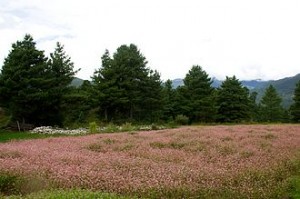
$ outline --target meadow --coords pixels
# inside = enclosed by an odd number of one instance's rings
[[[136,131],[120,133],[96,134],[81,136],[55,137],[24,140],[13,140],[0,144],[0,190],[2,195],[11,196],[8,198],[19,198],[21,194],[26,198],[50,198],[51,194],[64,195],[76,198],[76,194],[88,196],[92,198],[230,198],[300,198],[300,125],[219,125],[217,126],[193,126],[153,131]]]

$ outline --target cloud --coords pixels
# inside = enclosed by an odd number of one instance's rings
[[[51,35],[39,38],[40,39],[36,40],[37,43],[50,42],[48,41],[54,42],[58,41],[63,38],[72,39],[75,37],[76,36],[74,36],[70,34],[64,34],[60,35]]]
[[[300,46],[300,30],[297,25],[300,17],[300,2],[296,0],[288,0],[283,2],[278,0],[268,1],[243,1],[233,0],[223,1],[219,0],[205,1],[190,0],[186,1],[177,0],[151,1],[144,1],[134,0],[122,1],[118,0],[102,1],[84,0],[86,1],[54,0],[47,2],[39,0],[0,0],[0,42],[2,46],[0,50],[0,58],[6,56],[12,43],[23,38],[26,33],[32,34],[37,42],[40,49],[44,50],[48,53],[53,51],[56,41],[63,43],[67,52],[71,57],[77,68],[82,68],[78,76],[86,79],[90,77],[95,69],[99,67],[101,62],[100,58],[105,49],[109,49],[112,54],[120,45],[133,43],[138,46],[149,62],[150,67],[159,71],[163,79],[183,77],[194,64],[200,65],[212,76],[222,79],[226,76],[237,75],[239,79],[259,78],[270,79],[293,75],[300,72],[300,62],[299,58]]]

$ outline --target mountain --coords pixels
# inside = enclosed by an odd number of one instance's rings
[[[183,79],[178,78],[173,80],[172,81],[172,87],[175,89],[180,86],[184,85]]]
[[[293,98],[294,92],[297,82],[299,82],[300,80],[300,74],[296,74],[298,75],[291,77],[282,78],[284,79],[266,81],[264,84],[259,87],[254,88],[253,91],[255,91],[259,94],[258,95],[257,97],[259,101],[263,95],[265,90],[268,86],[272,84],[276,89],[278,93],[282,98],[283,102],[282,103],[283,106],[287,108],[288,107],[293,103]]]
[[[183,79],[178,78],[173,80],[172,81],[172,87],[175,89],[180,86],[184,85]],[[212,86],[216,88],[220,86],[222,83],[223,82],[215,78],[212,78],[213,84],[212,82]]]
[[[83,84],[84,80],[76,77],[75,76],[71,83],[71,86],[75,87],[79,87]]]
[[[246,81],[248,80],[243,80],[241,81],[242,85],[243,85],[249,89],[251,90],[256,88],[260,88],[264,86],[267,82],[268,81],[264,81],[257,79],[259,80],[252,80]]]
[[[283,106],[287,108],[293,103],[293,96],[295,87],[298,81],[300,81],[300,74],[298,74],[292,77],[287,77],[282,79],[276,80],[264,81],[257,79],[259,80],[242,80],[241,82],[243,86],[247,87],[250,91],[250,92],[254,92],[254,91],[258,93],[257,99],[258,101],[259,102],[263,95],[267,87],[272,84],[276,89],[278,93],[282,98],[283,102],[282,103]],[[183,79],[175,79],[172,84],[173,88],[176,88],[183,85]],[[213,81],[212,86],[216,88],[218,88],[222,83],[222,81],[215,78],[212,78]]]

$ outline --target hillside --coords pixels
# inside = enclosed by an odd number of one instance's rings
[[[71,86],[76,87],[80,87],[83,83],[84,80],[83,80],[79,78],[76,77],[72,80],[71,85]]]
[[[293,102],[293,96],[295,87],[298,81],[300,81],[300,74],[298,74],[292,77],[287,77],[282,79],[276,80],[271,80],[266,82],[258,87],[257,87],[252,90],[258,92],[258,101],[263,95],[265,90],[268,86],[272,84],[277,90],[277,91],[282,98],[283,99],[283,103],[282,103],[284,107],[289,107]]]
[[[295,87],[297,82],[300,81],[300,74],[296,74],[298,75],[291,77],[282,78],[284,79],[266,81],[258,80],[243,80],[241,81],[242,85],[246,87],[252,92],[256,91],[258,94],[258,101],[260,100],[263,95],[265,90],[268,86],[272,84],[277,90],[277,91],[281,97],[282,97],[283,101],[282,105],[287,108],[288,107],[293,103],[293,95]],[[177,79],[173,80],[173,88],[176,88],[183,85],[183,79]],[[212,86],[216,88],[218,88],[221,84],[223,82],[215,78],[212,78],[213,81]]]

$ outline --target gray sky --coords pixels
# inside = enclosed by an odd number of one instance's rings
[[[235,75],[240,79],[278,79],[283,77],[292,76],[300,72],[300,1],[296,0],[178,0],[84,0],[53,0],[49,1],[37,0],[0,0],[0,65],[8,54],[12,43],[22,39],[26,33],[31,34],[37,42],[37,47],[41,50],[45,50],[47,56],[54,50],[56,41],[60,41],[65,47],[67,54],[71,56],[76,68],[82,68],[77,76],[87,80],[101,64],[101,57],[106,48],[112,53],[121,45],[135,43],[149,62],[148,66],[159,71],[163,80],[179,78],[183,78],[192,65],[199,65],[212,77],[223,79],[227,76]]]

